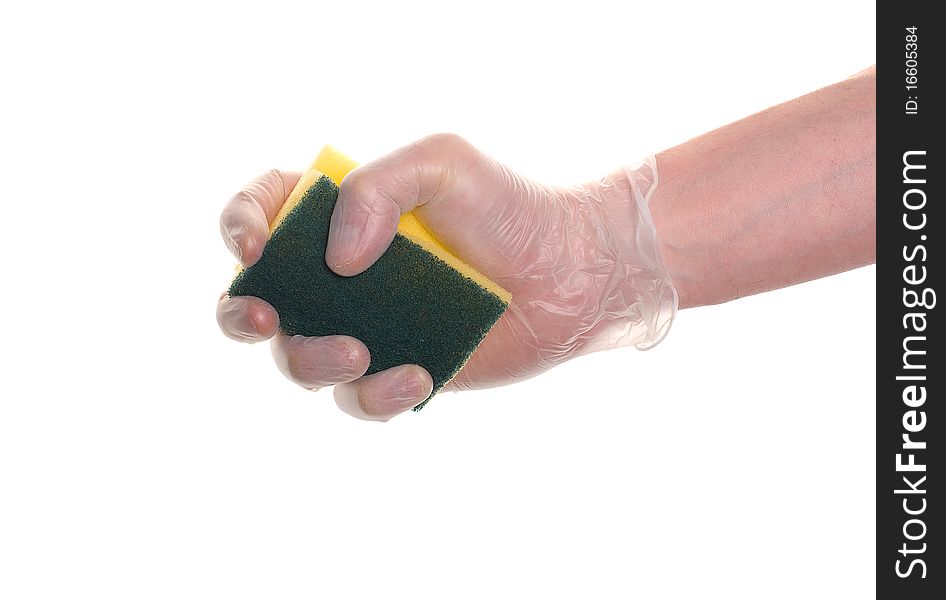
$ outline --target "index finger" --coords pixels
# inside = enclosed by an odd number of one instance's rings
[[[298,172],[288,172],[272,169],[250,182],[227,203],[220,217],[220,230],[225,243],[244,267],[250,266],[258,260],[269,237],[269,225],[275,217],[302,175]]]

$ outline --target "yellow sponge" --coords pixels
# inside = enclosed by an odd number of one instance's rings
[[[398,228],[398,233],[420,246],[462,274],[496,295],[508,304],[511,298],[510,293],[453,254],[429,232],[411,211],[401,216]],[[305,194],[317,181],[323,175],[329,177],[338,187],[346,175],[358,165],[355,161],[330,145],[325,145],[308,170],[302,177],[272,222],[270,228],[271,233],[277,229],[284,219],[299,203]]]

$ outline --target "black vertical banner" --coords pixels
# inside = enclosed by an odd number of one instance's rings
[[[934,127],[945,108],[942,90],[945,84],[941,48],[946,25],[932,15],[937,3],[883,1],[878,4],[877,35],[877,497],[876,571],[878,598],[904,599],[946,598],[946,565],[943,561],[945,498],[941,492],[946,471],[942,448],[946,443],[946,362],[940,349],[944,344],[943,310],[938,303],[945,302],[944,277],[944,217],[942,131]]]

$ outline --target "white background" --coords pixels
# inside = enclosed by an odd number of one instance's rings
[[[526,175],[552,183],[580,182],[758,110],[844,78],[874,62],[874,8],[871,2],[717,2],[419,3],[404,0],[384,3],[158,3],[147,9],[127,3],[11,3],[0,10],[0,136],[3,353],[0,398],[0,594],[1,598],[703,598],[861,598],[874,590],[874,268],[679,315],[668,340],[649,353],[626,349],[583,357],[538,378],[506,388],[438,397],[425,411],[381,424],[355,421],[335,409],[330,390],[308,393],[281,378],[266,345],[240,346],[219,334],[213,309],[235,263],[219,239],[216,220],[224,203],[243,183],[269,167],[303,168],[326,141],[364,161],[433,131],[455,131]]]

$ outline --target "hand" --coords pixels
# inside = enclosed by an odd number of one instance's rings
[[[621,171],[592,184],[570,188],[545,187],[519,176],[454,135],[433,135],[352,171],[342,183],[331,222],[326,258],[330,268],[347,277],[364,271],[386,250],[395,235],[400,215],[411,210],[443,244],[512,294],[511,304],[454,380],[444,390],[464,390],[502,385],[532,377],[576,355],[624,345],[646,348],[658,342],[668,329],[676,307],[676,296],[658,254],[655,232],[646,205],[655,184],[653,164]],[[287,337],[278,333],[278,315],[268,303],[252,297],[229,298],[224,293],[217,307],[218,322],[226,335],[239,341],[254,342],[271,338],[275,363],[289,379],[311,390],[334,384],[337,406],[360,419],[386,420],[422,402],[433,388],[429,374],[418,365],[404,365],[363,377],[370,361],[368,350],[359,340],[347,336]],[[224,240],[245,267],[257,262],[268,237],[268,226],[301,174],[270,171],[248,185],[228,203],[220,219]]]

